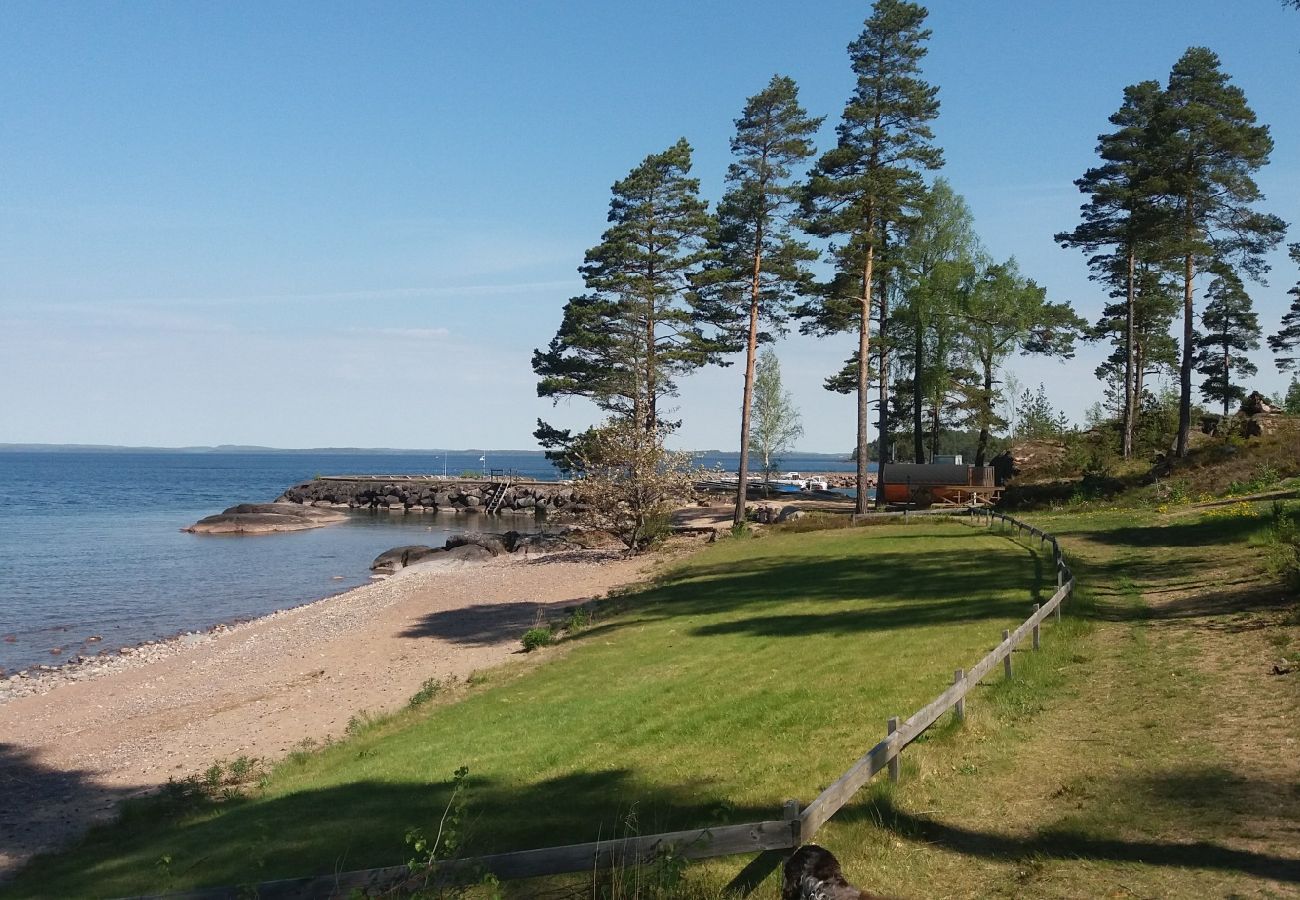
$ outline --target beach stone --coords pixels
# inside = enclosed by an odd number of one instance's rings
[[[509,552],[508,547],[503,535],[489,534],[473,532],[450,537],[446,542],[445,546],[448,551],[461,546],[478,546],[489,552],[491,556],[497,556],[503,553]]]
[[[379,573],[390,573],[398,570],[433,553],[442,552],[438,549],[424,545],[406,545],[393,548],[377,556],[370,566],[371,571]]]

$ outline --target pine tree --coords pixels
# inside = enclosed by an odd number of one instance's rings
[[[1156,118],[1162,93],[1158,82],[1147,81],[1125,88],[1123,106],[1109,119],[1119,130],[1098,136],[1097,152],[1104,164],[1089,170],[1074,184],[1091,199],[1081,207],[1083,222],[1071,232],[1057,234],[1055,239],[1065,247],[1077,247],[1090,254],[1091,278],[1111,285],[1114,297],[1124,298],[1119,317],[1108,307],[1107,318],[1120,334],[1123,351],[1123,387],[1121,429],[1121,451],[1124,458],[1131,456],[1139,392],[1136,359],[1137,273],[1140,261],[1153,258],[1163,211],[1156,202]]]
[[[737,525],[745,520],[751,417],[758,343],[768,337],[760,332],[761,325],[783,330],[796,299],[811,292],[813,278],[806,266],[820,256],[813,248],[793,238],[790,221],[800,190],[791,182],[795,167],[815,153],[811,140],[823,120],[809,117],[798,101],[797,85],[788,77],[774,76],[766,88],[747,101],[730,145],[735,158],[727,173],[728,190],[719,204],[715,259],[704,273],[705,293],[711,304],[710,318],[717,322],[730,322],[742,327],[746,358],[741,413],[741,454],[735,516]]]
[[[873,313],[873,295],[878,278],[875,268],[888,225],[901,220],[923,191],[922,170],[939,168],[943,154],[932,145],[933,135],[929,124],[938,114],[937,90],[918,77],[929,31],[923,27],[927,12],[922,6],[900,0],[877,0],[859,38],[848,47],[857,82],[837,129],[837,146],[821,156],[811,175],[804,205],[812,234],[837,239],[833,251],[836,274],[818,302],[805,307],[806,330],[815,333],[858,332],[857,512],[867,510],[870,336]]]
[[[1222,271],[1211,284],[1207,293],[1208,301],[1201,318],[1206,333],[1198,340],[1197,371],[1207,378],[1201,385],[1202,396],[1208,401],[1222,402],[1224,417],[1229,414],[1230,402],[1244,399],[1246,392],[1233,378],[1257,374],[1257,368],[1245,354],[1248,350],[1258,349],[1261,330],[1249,296],[1241,280],[1233,271]]]
[[[1284,411],[1290,415],[1300,415],[1300,380],[1293,376],[1284,399]]]
[[[1176,290],[1161,267],[1144,262],[1136,270],[1134,302],[1131,307],[1133,321],[1131,329],[1131,362],[1127,351],[1126,324],[1129,305],[1125,300],[1105,306],[1101,319],[1093,326],[1092,337],[1098,340],[1110,335],[1115,348],[1111,355],[1097,367],[1095,374],[1100,381],[1120,383],[1119,406],[1122,420],[1125,373],[1131,368],[1128,388],[1133,394],[1135,436],[1132,447],[1136,453],[1143,411],[1148,408],[1146,386],[1147,379],[1153,376],[1176,372],[1178,364],[1178,342],[1168,333],[1181,304]]]
[[[1290,369],[1300,362],[1300,322],[1300,282],[1287,293],[1295,297],[1287,313],[1283,316],[1279,331],[1268,338],[1269,349],[1277,356],[1275,361],[1279,370],[1285,371]],[[1300,242],[1289,246],[1290,258],[1300,265]]]
[[[581,271],[588,292],[567,302],[558,332],[545,350],[534,351],[533,368],[539,378],[538,395],[557,399],[569,396],[589,397],[602,411],[633,421],[649,433],[663,427],[659,400],[676,395],[676,378],[719,358],[730,347],[707,328],[692,284],[708,254],[706,245],[715,225],[698,193],[699,181],[689,177],[692,150],[684,138],[662,153],[652,154],[613,187],[607,229],[598,245],[587,252]],[[539,421],[538,437],[558,445],[569,435]]]
[[[1016,437],[1031,440],[1055,438],[1069,430],[1069,421],[1063,412],[1058,412],[1052,405],[1047,395],[1044,385],[1040,383],[1036,392],[1032,392],[1027,389],[1021,395],[1019,405],[1019,418]]]
[[[1219,69],[1219,57],[1207,48],[1192,47],[1173,67],[1163,99],[1159,125],[1166,193],[1179,222],[1176,247],[1183,264],[1183,328],[1177,456],[1186,456],[1190,432],[1192,372],[1195,358],[1194,281],[1197,271],[1210,265],[1232,266],[1238,273],[1258,280],[1267,269],[1264,255],[1282,240],[1286,225],[1275,216],[1261,213],[1251,207],[1263,197],[1252,175],[1268,162],[1273,145],[1267,126],[1258,125],[1241,89],[1229,84],[1229,77]]]

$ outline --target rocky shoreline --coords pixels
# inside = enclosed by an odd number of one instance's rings
[[[219,623],[205,629],[186,631],[167,637],[148,640],[114,649],[105,647],[93,655],[75,655],[55,665],[40,664],[0,676],[0,705],[11,699],[45,693],[61,685],[83,681],[147,665],[170,657],[225,635],[261,625],[293,612],[365,589],[369,585],[362,585],[250,619]],[[450,537],[443,547],[413,545],[393,548],[379,555],[370,567],[372,584],[404,569],[429,570],[450,564],[482,564],[501,556],[505,562],[539,558],[549,554],[580,550],[605,549],[610,543],[583,529],[567,529],[557,533],[467,533]]]
[[[574,488],[569,483],[499,480],[439,479],[435,477],[409,478],[387,478],[375,476],[327,476],[300,483],[286,490],[275,502],[317,507],[356,509],[384,509],[395,512],[448,511],[470,513],[517,514],[543,516],[552,511],[562,509],[579,501]]]

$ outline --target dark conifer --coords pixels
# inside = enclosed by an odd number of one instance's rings
[[[1279,331],[1268,338],[1269,349],[1275,354],[1277,367],[1284,372],[1300,364],[1300,308],[1300,282],[1287,293],[1295,298],[1288,311],[1283,317]],[[1290,258],[1300,265],[1300,242],[1289,246]]]
[[[691,148],[684,138],[662,153],[652,154],[613,187],[607,229],[580,267],[588,292],[567,302],[559,330],[546,349],[535,351],[532,366],[539,377],[538,394],[543,397],[585,396],[605,411],[638,423],[648,433],[662,425],[659,400],[676,394],[676,377],[719,359],[727,344],[716,337],[700,315],[693,283],[708,255],[707,244],[713,232],[713,220],[698,194],[699,180],[690,178]],[[563,442],[566,434],[539,422],[538,437]]]
[[[1198,341],[1197,371],[1206,377],[1200,389],[1206,401],[1222,403],[1224,417],[1229,414],[1230,402],[1243,400],[1247,392],[1235,379],[1256,374],[1257,368],[1246,355],[1247,351],[1258,349],[1261,330],[1249,296],[1240,278],[1232,271],[1223,271],[1214,279],[1207,292],[1208,302],[1201,316],[1204,333]]]
[[[792,236],[791,221],[799,190],[793,180],[795,168],[814,154],[812,139],[823,120],[809,117],[799,104],[797,86],[789,77],[774,76],[764,90],[749,99],[739,119],[730,145],[735,158],[727,173],[727,190],[718,207],[715,253],[700,282],[705,300],[700,312],[716,323],[736,326],[747,353],[742,400],[739,481],[734,522],[744,522],[757,343],[770,337],[759,330],[764,326],[783,331],[795,300],[809,293],[814,282],[806,265],[818,259],[819,253]]]
[[[1238,274],[1258,280],[1267,269],[1265,254],[1282,240],[1286,225],[1279,218],[1253,210],[1253,205],[1264,198],[1252,176],[1268,161],[1273,145],[1267,126],[1258,125],[1242,91],[1220,69],[1218,56],[1207,48],[1193,47],[1173,66],[1163,100],[1159,125],[1164,188],[1177,220],[1176,255],[1182,259],[1184,321],[1180,375],[1179,423],[1175,453],[1186,456],[1190,431],[1192,374],[1195,356],[1193,285],[1199,268],[1231,266]]]
[[[1157,256],[1155,246],[1159,240],[1162,210],[1156,201],[1158,167],[1155,123],[1162,91],[1157,81],[1147,81],[1125,88],[1123,106],[1109,119],[1119,130],[1099,136],[1097,150],[1104,164],[1089,170],[1074,184],[1091,199],[1081,207],[1083,221],[1071,232],[1055,235],[1062,246],[1079,248],[1090,254],[1091,278],[1111,285],[1113,297],[1123,297],[1117,317],[1109,306],[1106,315],[1107,331],[1118,330],[1122,347],[1123,397],[1121,419],[1121,451],[1124,458],[1131,456],[1140,389],[1136,357],[1137,275],[1140,264]]]

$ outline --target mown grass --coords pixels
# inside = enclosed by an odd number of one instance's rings
[[[883,734],[886,717],[908,714],[947,686],[954,668],[975,662],[1054,588],[1054,574],[1037,553],[976,528],[927,520],[903,525],[725,541],[693,557],[654,584],[618,599],[623,612],[599,619],[554,650],[548,663],[498,675],[447,703],[443,697],[377,724],[359,726],[351,738],[313,753],[298,753],[272,771],[258,790],[220,801],[150,801],[133,805],[116,825],[96,830],[66,853],[37,860],[3,891],[8,896],[111,896],[256,881],[400,863],[408,856],[402,837],[410,826],[435,832],[455,769],[467,765],[464,852],[472,854],[588,840],[624,833],[631,814],[641,833],[777,817],[784,798],[810,800]],[[1057,656],[1025,660],[1015,685],[978,691],[969,705],[977,711],[985,694],[997,701],[971,718],[977,731],[1020,716],[1040,704],[1033,686],[1064,680]],[[707,882],[723,870],[705,868],[700,875]]]
[[[1103,509],[1028,517],[1058,536],[1083,587],[1066,623],[1072,633],[1051,632],[1040,654],[1018,654],[1016,680],[993,690],[961,732],[943,732],[907,751],[903,783],[892,791],[882,786],[835,819],[817,839],[840,855],[848,872],[867,887],[911,897],[1279,897],[1300,894],[1300,854],[1294,840],[1300,821],[1300,770],[1294,750],[1300,735],[1300,687],[1294,675],[1275,676],[1269,666],[1300,640],[1296,595],[1267,564],[1274,530],[1269,503],[1222,509]],[[755,896],[776,897],[766,884]]]

